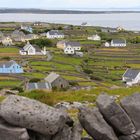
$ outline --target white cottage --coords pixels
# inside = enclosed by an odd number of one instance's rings
[[[88,40],[100,41],[101,39],[101,37],[100,36],[96,34],[97,35],[94,35],[90,37],[88,37]]]
[[[126,47],[126,40],[122,39],[113,39],[112,41],[111,39],[111,44],[109,44],[113,47]]]
[[[44,50],[42,50],[38,47],[36,47],[32,45],[28,42],[27,43],[24,47],[22,47],[24,48],[19,51],[20,55],[46,55],[47,53],[46,49],[44,46]]]
[[[136,69],[127,69],[123,76],[122,77],[122,81],[124,81],[128,86],[132,86],[132,85],[140,83],[140,70]]]
[[[47,38],[52,39],[56,39],[54,38],[60,39],[64,38],[64,34],[58,30],[50,30],[52,31],[48,31],[46,34]]]

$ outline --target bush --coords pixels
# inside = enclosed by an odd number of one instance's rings
[[[93,71],[88,69],[84,69],[84,73],[91,74],[93,73]]]
[[[2,57],[3,61],[4,60],[10,61],[11,59],[11,58],[7,56],[8,57]]]
[[[16,87],[12,88],[12,90],[16,90],[20,92],[20,93],[24,91],[22,87]]]

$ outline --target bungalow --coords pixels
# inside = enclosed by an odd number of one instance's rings
[[[81,46],[79,42],[67,42],[65,43],[64,52],[66,54],[75,54],[76,51],[80,51],[81,50]]]
[[[13,45],[13,42],[11,38],[9,37],[3,37],[1,41],[4,46],[9,46]]]
[[[30,91],[35,90],[51,90],[52,89],[51,85],[47,82],[40,82],[36,83],[27,83],[26,86],[26,90]]]
[[[60,76],[60,75],[53,72],[49,74],[45,79],[46,82],[50,83],[51,87],[53,88],[57,87],[55,88],[65,88],[69,87],[69,82]]]
[[[101,31],[107,33],[114,33],[118,32],[116,28],[111,28],[105,27],[107,28],[101,28]]]
[[[52,31],[48,31],[46,34],[47,38],[52,39],[56,39],[54,38],[60,39],[64,38],[64,34],[62,33],[58,30],[50,30]]]
[[[125,83],[126,81],[126,83],[128,86],[132,86],[132,85],[140,83],[140,70],[136,69],[127,69],[123,76],[122,75],[122,79]]]
[[[93,35],[90,37],[88,37],[88,40],[100,41],[101,39],[101,37],[100,36],[96,34],[97,35]]]
[[[25,40],[28,41],[35,39],[38,39],[39,38],[38,35],[34,34],[28,34],[25,36]]]
[[[122,39],[113,39],[111,42],[111,46],[114,47],[126,47],[126,40]]]
[[[23,47],[24,48],[19,51],[20,55],[46,55],[47,54],[46,49],[44,46],[44,50],[42,50],[38,47],[34,45],[35,46],[31,45],[28,41],[27,44]]]
[[[12,60],[8,62],[1,62],[0,65],[0,73],[3,74],[1,73],[5,74],[9,74],[13,73],[14,74],[23,73],[23,69],[20,65],[15,62],[15,61]]]
[[[33,33],[33,31],[32,27],[28,26],[21,25],[21,30],[24,30],[28,32]]]
[[[126,47],[127,43],[126,45],[126,40],[122,39],[113,39],[113,41],[112,39],[110,43],[108,42],[105,43],[105,47]]]

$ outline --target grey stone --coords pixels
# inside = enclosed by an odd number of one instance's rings
[[[120,135],[119,140],[140,140],[140,131],[139,131],[134,134],[129,135],[125,136],[126,135],[123,136],[121,136]]]
[[[98,96],[97,101],[96,99],[97,106],[104,117],[113,127],[114,128],[118,131],[125,135],[129,135],[135,133],[136,131],[136,129],[132,122],[130,118],[120,105],[116,103],[114,99],[112,99],[109,95],[105,94],[100,94],[102,95]]]
[[[71,132],[71,127],[70,127],[66,125],[65,125],[63,129],[56,134],[52,139],[53,140],[71,140],[72,130]]]
[[[21,128],[14,126],[13,126],[9,124],[4,120],[1,118],[0,119],[0,140],[29,140],[29,136],[27,130],[25,128]]]
[[[80,108],[80,112],[78,116],[79,119],[81,124],[83,127],[92,138],[96,140],[118,140],[118,139],[115,134],[113,130],[107,123],[104,119],[100,112],[99,112],[98,108],[92,108],[94,109],[88,108],[82,107],[84,108]]]
[[[71,140],[81,140],[83,129],[80,123],[79,122],[77,123],[73,126],[72,131]]]
[[[1,103],[0,113],[3,118],[9,123],[13,125],[15,125],[32,130],[40,133],[46,135],[53,135],[55,134],[64,127],[65,124],[68,116],[67,115],[67,114],[59,110],[52,107],[48,106],[47,105],[34,100],[29,99],[24,97],[13,95],[9,96]]]
[[[133,122],[137,130],[140,130],[140,95],[139,93],[135,93],[137,94],[134,94],[128,97],[123,98],[120,102],[122,107],[123,107]]]

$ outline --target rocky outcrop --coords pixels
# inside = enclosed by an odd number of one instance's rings
[[[80,122],[83,127],[87,132],[88,134],[97,140],[118,140],[118,139],[115,134],[113,130],[107,123],[104,119],[100,112],[99,112],[98,108],[92,108],[94,109],[86,108],[82,108],[80,109],[79,118]]]
[[[126,97],[120,101],[120,104],[115,102],[115,98],[113,98],[106,94],[102,94],[97,98],[96,103],[96,107],[90,107],[81,105],[77,107],[79,111],[78,117],[79,121],[78,123],[74,122],[66,112],[63,111],[66,109],[61,108],[57,109],[49,106],[40,102],[23,97],[14,95],[8,97],[1,103],[0,108],[0,140],[140,140],[140,95],[139,93]],[[82,137],[83,128],[87,133],[87,137]]]
[[[109,95],[105,94],[101,94],[97,99],[97,105],[100,111],[108,122],[113,126],[116,130],[125,135],[130,135],[136,132],[136,130],[130,118],[127,114],[121,107],[120,105],[116,103],[114,99],[112,99]]]

